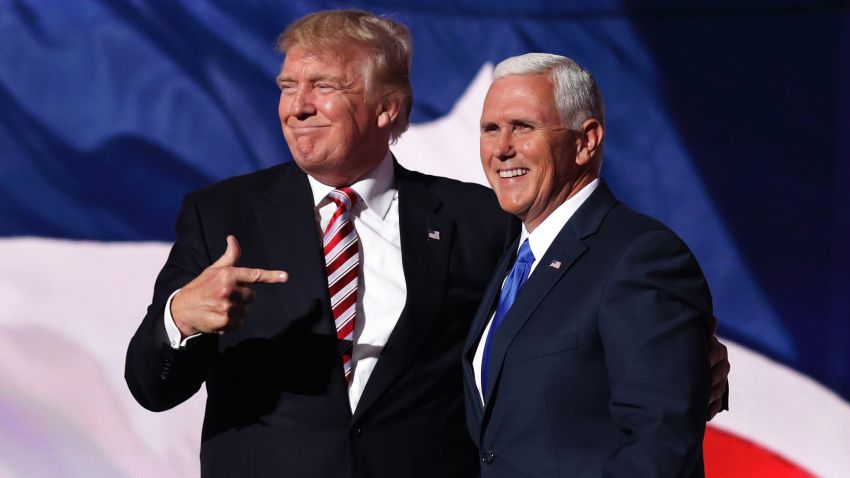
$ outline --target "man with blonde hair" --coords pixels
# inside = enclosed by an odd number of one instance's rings
[[[149,410],[166,410],[189,398],[205,382],[208,396],[202,436],[201,465],[203,476],[382,477],[464,477],[477,475],[477,455],[464,426],[459,351],[482,291],[509,236],[509,220],[486,188],[404,170],[393,158],[387,146],[407,128],[412,96],[408,76],[412,47],[406,26],[358,10],[313,13],[294,22],[281,36],[278,47],[286,56],[277,80],[280,88],[279,117],[294,162],[235,178],[187,195],[177,223],[177,240],[156,284],[153,301],[127,352],[126,381],[137,400]]]

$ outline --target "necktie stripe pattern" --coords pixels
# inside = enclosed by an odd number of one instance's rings
[[[329,192],[328,197],[337,207],[326,228],[323,239],[329,293],[339,344],[338,350],[341,355],[346,381],[351,382],[351,362],[355,321],[359,263],[359,240],[350,218],[350,212],[358,197],[351,188],[345,187]]]

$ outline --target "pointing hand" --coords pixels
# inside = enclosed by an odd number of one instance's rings
[[[171,301],[171,312],[175,323],[184,338],[199,333],[220,333],[241,325],[254,298],[254,292],[247,285],[258,283],[280,283],[288,281],[288,274],[284,271],[276,271],[252,268],[235,267],[242,252],[235,236],[227,236],[227,248],[223,255],[177,293]]]

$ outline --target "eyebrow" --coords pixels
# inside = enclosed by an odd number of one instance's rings
[[[512,126],[534,126],[538,124],[538,122],[528,119],[517,118],[513,118],[509,120],[506,123]],[[480,123],[480,127],[483,128],[487,126],[498,126],[499,122],[497,121],[485,121]]]
[[[317,74],[308,78],[309,83],[314,83],[320,81],[330,81],[338,83],[343,85],[343,78],[336,76],[329,75],[323,74]],[[276,78],[278,84],[285,82],[295,82],[294,78],[290,76],[282,74],[278,74]]]

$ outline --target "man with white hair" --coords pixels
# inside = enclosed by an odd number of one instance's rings
[[[522,220],[522,235],[502,258],[480,305],[465,346],[463,360],[468,428],[480,451],[482,477],[601,476],[703,476],[702,445],[711,382],[709,360],[712,306],[708,285],[692,253],[672,231],[656,220],[633,211],[617,200],[599,176],[604,135],[604,107],[597,83],[587,71],[565,56],[529,54],[507,59],[496,67],[494,80],[486,96],[481,119],[481,162],[502,208]]]

